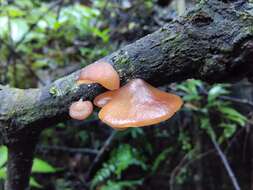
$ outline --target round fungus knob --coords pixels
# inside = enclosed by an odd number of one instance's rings
[[[132,127],[141,127],[156,124],[166,120],[173,116],[181,107],[183,103],[181,98],[173,94],[167,93],[155,88],[147,83],[141,79],[136,79],[131,81],[121,88],[115,92],[112,99],[101,109],[99,113],[99,117],[103,122],[112,127],[116,129],[122,129]]]
[[[89,101],[85,101],[79,100],[79,101],[72,103],[69,109],[69,114],[71,118],[78,120],[83,120],[87,118],[89,116],[90,116],[93,111],[93,106],[91,102]]]
[[[113,97],[117,90],[113,90],[115,91],[108,91],[97,96],[95,98],[93,102],[94,104],[95,105],[100,108],[104,107],[108,102],[112,100]]]
[[[118,74],[111,64],[108,63],[102,60],[100,60],[96,62],[87,66],[82,69],[78,80],[78,84],[85,84],[98,83],[110,90],[114,90],[119,88],[120,86],[120,79]]]

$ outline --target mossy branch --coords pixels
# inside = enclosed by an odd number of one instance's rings
[[[122,83],[134,78],[141,78],[156,86],[182,80],[189,78],[196,78],[211,82],[242,78],[253,73],[253,66],[252,62],[253,58],[253,8],[252,4],[248,3],[235,4],[231,3],[225,3],[218,1],[208,1],[201,4],[182,18],[174,21],[163,27],[159,30],[103,58],[112,64],[119,74]],[[12,138],[18,132],[27,128],[33,129],[48,127],[61,121],[68,119],[68,108],[72,101],[82,98],[92,100],[94,96],[103,91],[103,88],[96,84],[79,86],[76,83],[79,71],[68,76],[64,77],[45,87],[40,89],[30,89],[24,90],[0,86],[0,132],[6,142],[16,140]]]
[[[229,3],[229,1],[210,0],[208,1],[203,1],[193,10],[189,11],[187,15],[178,20],[173,21],[159,30],[103,58],[112,64],[119,74],[121,79],[122,84],[131,79],[137,78],[141,78],[156,86],[165,84],[190,78],[196,78],[211,82],[221,81],[233,79],[239,79],[246,76],[253,76],[253,4],[242,1],[239,3]],[[9,146],[8,177],[6,185],[6,190],[12,190],[20,188],[25,189],[28,185],[29,175],[32,162],[33,152],[40,131],[45,128],[62,121],[69,119],[68,112],[69,105],[74,101],[82,98],[91,100],[98,94],[105,90],[98,84],[77,86],[76,81],[79,71],[68,76],[64,77],[41,89],[29,89],[25,90],[12,88],[0,85],[0,134],[3,141]]]

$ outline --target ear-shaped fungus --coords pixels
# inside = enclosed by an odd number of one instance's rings
[[[95,105],[100,108],[104,107],[108,102],[112,100],[113,97],[117,91],[118,90],[113,90],[115,91],[108,91],[101,94],[95,97],[95,99],[93,101],[94,105]]]
[[[168,119],[171,117],[179,110],[183,103],[180,97],[172,94],[161,91],[153,87],[144,81],[140,79],[136,79],[131,81],[121,88],[115,92],[112,99],[103,107],[99,113],[99,117],[103,122],[116,129],[122,129],[130,127],[139,127],[146,126],[159,123]]]
[[[114,90],[119,88],[120,86],[120,81],[119,76],[115,69],[114,69],[112,65],[102,60],[100,60],[96,62],[85,67],[81,70],[80,76],[78,80],[78,84],[85,84],[98,83],[110,90]]]
[[[72,103],[69,109],[69,114],[71,118],[78,120],[83,120],[87,118],[89,116],[90,116],[93,111],[93,106],[91,102],[89,101],[85,101],[79,100],[79,101]]]

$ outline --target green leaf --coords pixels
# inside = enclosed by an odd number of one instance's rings
[[[7,35],[11,35],[10,36],[14,42],[15,42],[19,41],[28,30],[28,25],[24,19],[9,19],[8,17],[4,16],[5,17],[0,17],[0,28],[1,28],[0,32],[0,36],[3,37]],[[10,23],[10,30],[12,31],[9,31],[9,24],[7,23]]]
[[[192,150],[193,146],[191,142],[191,138],[190,138],[189,134],[186,134],[188,133],[182,131],[182,132],[179,133],[178,141],[180,142],[182,150],[186,151],[184,152],[190,152],[188,151]]]
[[[6,179],[6,167],[4,167],[0,169],[0,179]]]
[[[180,85],[177,85],[177,89],[184,91],[187,94],[182,98],[186,101],[196,101],[201,99],[200,94],[199,96],[198,88],[202,86],[202,85],[201,81],[197,80],[190,79],[192,80],[188,80]]]
[[[228,120],[233,121],[237,123],[238,125],[243,126],[246,124],[247,118],[240,113],[236,110],[230,107],[221,107],[220,106],[219,111],[224,114],[225,118],[230,119]]]
[[[210,119],[206,117],[202,117],[201,119],[200,117],[200,127],[205,130],[206,130],[207,134],[212,138],[215,139],[216,137],[216,136],[212,128],[210,121]]]
[[[131,135],[132,138],[135,139],[139,138],[140,136],[144,135],[143,129],[139,128],[130,128],[129,131]]]
[[[128,168],[131,166],[136,165],[134,166],[139,166],[144,170],[148,169],[147,168],[146,163],[145,165],[144,159],[138,150],[134,148],[127,144],[121,144],[121,145],[112,151],[110,155],[110,159],[105,163],[103,165],[101,169],[97,171],[97,172],[92,180],[91,186],[93,190],[96,185],[105,181],[111,176],[114,174],[118,178],[120,178],[121,174]]]
[[[1,27],[0,33],[0,37],[5,38],[8,33],[8,17],[7,16],[4,16],[0,17],[0,29]]]
[[[12,17],[20,17],[25,15],[26,13],[20,9],[14,6],[9,6],[6,8],[6,12],[7,11],[9,16]]]
[[[223,123],[219,125],[223,128],[224,128],[224,136],[225,138],[229,138],[236,132],[236,128],[237,128],[235,124],[234,124]]]
[[[11,22],[11,37],[14,42],[18,42],[28,31],[28,25],[25,20],[21,19],[12,19]]]
[[[0,146],[0,168],[7,162],[8,156],[8,151],[6,146]]]
[[[209,90],[208,95],[208,101],[209,103],[216,99],[218,97],[222,95],[228,94],[230,92],[228,91],[224,88],[224,87],[228,86],[223,84],[219,84],[214,86]]]
[[[202,98],[200,96],[192,94],[188,94],[190,95],[186,95],[182,98],[187,102],[196,101],[198,101]]]
[[[92,31],[93,35],[100,37],[103,41],[105,43],[107,43],[108,42],[110,37],[109,37],[108,33],[109,35],[109,29],[102,30],[102,31],[97,28],[92,28]]]
[[[35,178],[31,177],[30,178],[29,182],[30,186],[41,189],[42,188],[44,187],[36,181]]]
[[[151,170],[153,173],[157,170],[161,163],[161,162],[165,160],[170,152],[172,152],[172,148],[170,147],[168,148],[167,148],[160,153],[156,158],[151,169]]]
[[[116,162],[117,166],[115,172],[116,175],[118,176],[122,175],[120,174],[131,165],[136,165],[141,166],[144,171],[146,168],[146,166],[142,159],[141,159],[139,154],[137,150],[133,148],[129,145],[128,144],[124,144],[120,146],[119,147],[119,148],[111,154],[115,154],[115,158],[117,159],[113,160]]]
[[[57,169],[53,167],[53,166],[46,162],[40,159],[36,158],[35,157],[32,168],[32,173],[53,173],[57,172]]]
[[[138,180],[126,181],[113,181],[109,180],[106,184],[101,187],[101,190],[121,190],[133,188],[135,186],[141,185],[142,184],[142,180]]]

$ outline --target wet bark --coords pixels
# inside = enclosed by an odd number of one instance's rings
[[[28,136],[24,137],[25,133],[23,131],[19,134],[23,136],[21,137],[20,137],[14,142],[7,144],[8,150],[8,156],[7,175],[7,179],[5,185],[5,189],[8,190],[28,190],[29,184],[29,179],[31,171],[31,169],[33,161],[33,157],[38,138],[39,132],[32,133],[30,132],[26,132]]]
[[[253,12],[252,4],[246,3],[238,7],[234,4],[227,3],[223,3],[219,1],[208,1],[190,12],[184,17],[179,20],[174,21],[155,32],[109,55],[103,59],[112,64],[119,74],[121,79],[122,84],[131,79],[136,78],[141,78],[156,86],[165,84],[190,78],[196,78],[211,82],[239,79],[253,73],[253,66],[252,62],[253,58]],[[99,85],[89,85],[78,86],[76,83],[79,71],[68,76],[64,77],[45,87],[40,89],[30,89],[24,90],[11,88],[4,86],[0,86],[0,126],[1,134],[8,139],[8,134],[17,132],[22,129],[34,126],[41,127],[41,124],[47,124],[46,126],[68,119],[67,114],[68,108],[72,101],[77,100],[81,97],[85,99],[92,99],[103,90]]]

